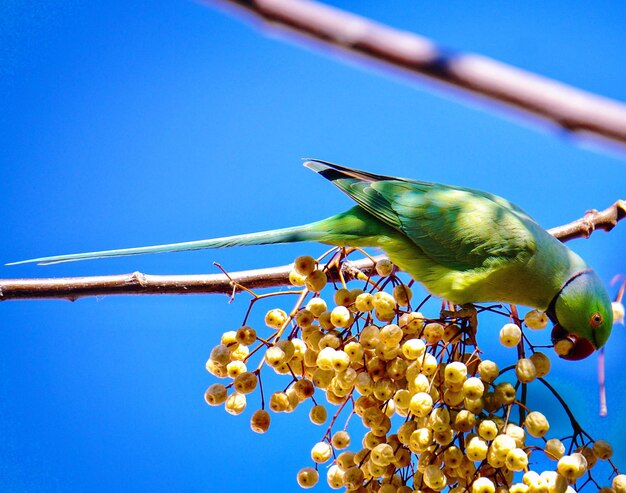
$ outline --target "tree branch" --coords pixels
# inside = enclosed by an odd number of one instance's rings
[[[119,295],[194,294],[209,294],[218,293],[230,295],[237,290],[235,285],[242,285],[249,289],[284,286],[289,286],[289,275],[292,265],[236,272],[228,275],[221,274],[179,275],[149,275],[138,272],[118,275],[57,278],[0,279],[0,301],[23,299],[65,299],[73,301],[81,297]],[[607,231],[612,230],[618,222],[626,217],[626,201],[619,200],[610,207],[600,212],[594,210],[586,213],[584,217],[565,225],[548,230],[551,234],[562,241],[566,241],[576,238],[588,238],[594,230],[601,229]],[[349,269],[356,269],[367,275],[372,275],[374,264],[368,258],[349,263]],[[338,273],[330,270],[329,277],[333,280],[338,279]]]
[[[343,52],[369,58],[392,67],[430,78],[478,96],[503,103],[518,110],[544,118],[566,131],[598,137],[626,145],[626,105],[502,63],[480,55],[459,53],[438,46],[431,40],[409,32],[398,30],[323,4],[308,0],[199,0],[204,3],[243,8],[230,10],[248,13],[254,19],[263,19],[280,28],[286,28],[301,36],[306,36],[333,48],[341,48]]]

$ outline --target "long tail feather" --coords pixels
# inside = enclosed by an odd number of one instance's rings
[[[263,232],[187,242],[141,247],[100,251],[35,258],[6,264],[13,265],[32,263],[43,265],[109,257],[115,257],[154,253],[174,252],[216,248],[222,248],[236,246],[286,243],[306,241],[317,241],[322,233],[311,228],[311,224],[297,227],[280,229]]]

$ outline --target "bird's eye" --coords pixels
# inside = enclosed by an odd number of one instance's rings
[[[591,326],[595,328],[599,326],[602,322],[603,319],[601,314],[600,313],[596,313],[594,314],[593,314],[590,320],[590,322]]]

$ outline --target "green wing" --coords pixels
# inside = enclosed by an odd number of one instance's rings
[[[403,233],[429,257],[439,264],[450,269],[462,271],[479,268],[487,268],[518,259],[523,260],[534,253],[536,243],[531,231],[538,226],[524,211],[502,198],[486,193],[463,188],[370,174],[320,161],[309,161],[307,165],[330,180],[368,212],[382,221]]]

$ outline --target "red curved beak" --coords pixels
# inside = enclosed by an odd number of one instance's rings
[[[566,338],[570,339],[574,344],[571,350],[566,355],[560,356],[563,359],[574,361],[586,358],[592,354],[596,349],[594,345],[589,340],[581,338],[564,330],[559,324],[555,324],[552,331],[552,339],[553,343],[559,340]]]

